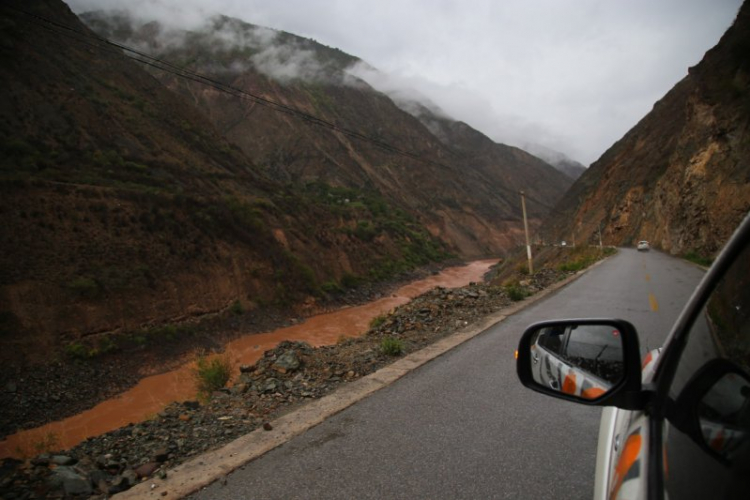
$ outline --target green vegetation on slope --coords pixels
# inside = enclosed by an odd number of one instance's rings
[[[397,251],[393,256],[383,256],[372,264],[366,276],[367,280],[378,281],[390,278],[401,273],[432,262],[438,262],[452,257],[440,242],[433,237],[407,213],[390,205],[376,192],[344,187],[334,187],[324,183],[308,183],[298,194],[311,204],[324,207],[326,211],[338,217],[342,223],[337,231],[366,243],[377,243],[379,239],[395,243]]]

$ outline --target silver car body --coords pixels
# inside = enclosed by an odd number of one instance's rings
[[[647,449],[648,435],[647,418],[643,411],[631,411],[619,409],[615,407],[604,407],[599,428],[595,477],[594,500],[618,499],[622,500],[646,498],[646,481],[641,471],[646,470],[647,454],[642,452]],[[645,357],[642,370],[643,384],[649,383],[653,376],[661,348],[652,351]]]

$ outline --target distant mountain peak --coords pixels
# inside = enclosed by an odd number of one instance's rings
[[[565,174],[572,179],[576,180],[586,171],[586,167],[577,161],[570,158],[566,154],[540,144],[530,143],[526,143],[521,148],[540,158],[557,169]]]

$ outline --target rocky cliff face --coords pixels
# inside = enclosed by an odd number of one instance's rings
[[[750,4],[744,3],[735,22],[716,47],[710,50],[699,64],[689,70],[689,74],[664,96],[644,118],[584,173],[557,207],[556,214],[543,229],[551,238],[581,241],[593,238],[601,225],[605,244],[629,245],[642,239],[650,241],[657,247],[674,254],[696,253],[708,257],[720,249],[750,208],[750,60]]]

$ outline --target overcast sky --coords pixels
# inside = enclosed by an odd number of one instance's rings
[[[713,47],[732,23],[742,0],[287,0],[69,0],[69,5],[77,13],[100,8],[132,8],[141,14],[184,28],[197,27],[214,12],[307,37],[363,59],[389,76],[378,85],[416,88],[454,118],[464,121],[499,142],[520,146],[533,142],[562,152],[588,166],[635,125],[674,84]]]

